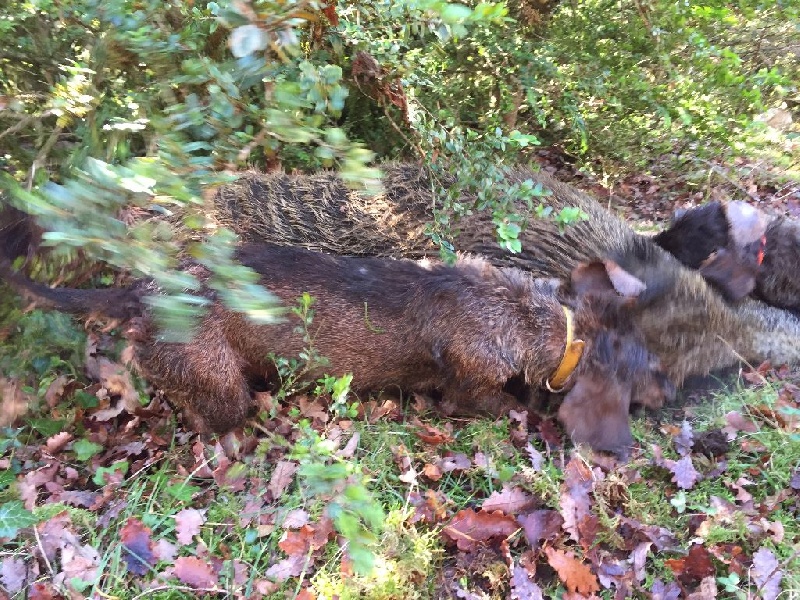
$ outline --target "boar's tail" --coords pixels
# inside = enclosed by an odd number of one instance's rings
[[[40,308],[50,308],[77,315],[85,316],[96,314],[111,318],[126,319],[142,314],[139,292],[134,288],[85,289],[61,288],[52,288],[33,281],[21,273],[14,270],[8,258],[0,256],[0,278],[7,283],[26,300],[35,302]]]

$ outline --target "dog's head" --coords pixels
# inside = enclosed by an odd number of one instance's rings
[[[763,254],[768,219],[762,212],[746,203],[736,201],[725,205],[715,202],[677,213],[668,229],[654,237],[654,241],[688,267],[698,269],[705,279],[729,301],[738,301],[754,290]]]
[[[674,395],[674,387],[660,371],[658,358],[647,349],[644,338],[632,319],[632,314],[638,307],[639,300],[646,288],[644,283],[611,260],[580,264],[572,274],[569,294],[575,307],[575,333],[586,341],[584,355],[558,412],[559,419],[575,443],[588,443],[594,449],[612,452],[625,457],[633,441],[629,423],[629,411],[631,404],[641,404],[652,407],[660,406]]]

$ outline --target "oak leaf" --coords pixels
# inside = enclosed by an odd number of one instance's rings
[[[596,577],[591,571],[589,567],[575,558],[573,554],[552,548],[545,548],[545,552],[548,562],[556,571],[559,577],[569,591],[576,592],[586,595],[599,591],[600,588]]]
[[[511,488],[504,486],[501,492],[495,491],[482,503],[481,508],[485,511],[492,512],[497,510],[510,515],[516,514],[530,508],[536,501],[534,497],[517,487]]]
[[[780,594],[780,586],[783,574],[779,569],[779,564],[774,554],[766,548],[762,547],[753,555],[753,561],[752,576],[764,600],[776,600]]]
[[[517,521],[512,517],[504,515],[499,511],[492,513],[482,511],[478,512],[471,509],[465,509],[458,512],[443,529],[444,535],[456,543],[457,547],[463,551],[470,551],[476,549],[478,545],[497,537],[506,538],[516,531],[519,527]]]
[[[191,543],[195,535],[199,534],[202,526],[205,521],[205,510],[200,510],[192,508],[186,508],[174,515],[176,526],[177,542],[182,545],[187,545]]]
[[[180,557],[175,560],[174,567],[172,571],[175,576],[184,583],[196,589],[207,589],[216,587],[218,580],[217,576],[213,571],[211,565],[196,557]]]

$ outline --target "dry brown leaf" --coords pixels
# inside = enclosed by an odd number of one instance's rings
[[[305,511],[301,509],[294,509],[287,513],[281,526],[286,529],[297,529],[305,525],[309,522],[309,514]]]
[[[538,585],[532,581],[526,569],[518,565],[513,567],[511,582],[511,596],[512,600],[543,600],[542,592]]]
[[[2,402],[0,405],[0,427],[11,426],[16,420],[27,412],[29,405],[33,402],[33,398],[23,393],[18,382],[15,380],[0,378],[0,394],[2,394]]]
[[[45,400],[47,404],[51,409],[55,407],[61,399],[64,393],[65,387],[70,380],[66,375],[60,375],[49,385],[45,395]]]
[[[122,542],[122,556],[126,564],[128,571],[136,575],[143,576],[148,572],[151,565],[155,564],[154,544],[151,539],[151,530],[143,524],[140,520],[130,516],[120,531],[120,538]]]
[[[752,572],[753,578],[764,600],[775,600],[780,596],[781,590],[781,581],[783,577],[783,573],[779,568],[779,564],[774,554],[766,548],[762,547],[753,556],[753,567]]]
[[[492,513],[482,511],[478,512],[471,509],[465,509],[458,512],[443,529],[444,535],[456,543],[457,547],[463,551],[472,551],[481,543],[496,538],[506,538],[519,529],[517,521],[512,517],[503,514],[499,511]]]
[[[412,423],[417,429],[416,433],[420,440],[427,444],[434,445],[438,445],[452,442],[453,438],[450,423],[450,431],[443,431],[431,425],[423,423],[416,417],[412,421]]]
[[[687,596],[687,600],[716,600],[718,592],[715,577],[709,576],[702,579],[697,589]]]
[[[189,545],[193,540],[194,536],[199,534],[202,526],[205,521],[205,509],[201,510],[190,508],[186,508],[174,515],[176,526],[177,542],[182,545]]]
[[[538,510],[528,515],[521,515],[517,519],[522,527],[529,545],[534,549],[538,548],[541,540],[550,540],[555,539],[560,532],[564,521],[563,517],[556,511],[552,510]]]
[[[175,561],[172,571],[175,576],[184,583],[196,589],[207,589],[217,587],[218,579],[210,564],[196,557],[179,557]]]
[[[536,498],[517,487],[511,488],[505,485],[501,492],[494,491],[481,505],[482,510],[489,512],[500,511],[505,514],[514,515],[531,508],[536,502]]]
[[[120,400],[110,409],[95,411],[92,415],[95,420],[103,422],[110,419],[125,411],[133,414],[140,405],[139,396],[131,380],[130,373],[124,366],[114,363],[105,357],[88,355],[86,360],[85,367],[89,377],[101,383],[111,396],[119,396]]]
[[[8,593],[13,595],[20,591],[27,586],[28,568],[24,560],[10,556],[3,558],[0,562],[0,580],[3,586]]]
[[[303,571],[307,557],[299,554],[290,556],[270,566],[265,573],[266,576],[276,581],[281,582],[299,576]]]
[[[66,431],[62,431],[49,438],[46,443],[47,451],[51,454],[55,454],[61,451],[73,438],[72,434]]]
[[[592,473],[583,461],[574,456],[564,469],[565,480],[561,487],[560,511],[564,521],[563,527],[574,541],[580,542],[579,524],[586,516],[590,515],[591,503],[590,493],[593,487]]]
[[[298,463],[291,461],[281,460],[276,464],[267,488],[272,496],[273,500],[280,498],[287,487],[292,483],[295,474],[298,469]]]
[[[554,568],[558,574],[559,578],[565,585],[569,591],[576,592],[586,595],[599,591],[600,588],[596,577],[591,571],[589,567],[575,558],[573,554],[552,548],[545,548],[545,552],[549,565]]]
[[[436,465],[432,464],[426,464],[423,468],[422,472],[426,477],[432,481],[439,481],[442,476],[442,472],[440,468]]]

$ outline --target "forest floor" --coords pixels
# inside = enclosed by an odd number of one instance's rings
[[[6,373],[28,373],[29,377],[0,377],[3,419],[16,415],[19,427],[0,429],[0,598],[315,598],[619,598],[678,599],[800,598],[800,372],[776,365],[745,365],[727,374],[724,385],[693,389],[679,404],[632,418],[636,448],[627,462],[571,446],[551,415],[543,415],[534,427],[522,414],[500,419],[442,419],[424,397],[365,399],[344,412],[321,399],[301,394],[279,404],[268,391],[256,394],[263,411],[249,426],[217,439],[203,439],[187,430],[159,395],[121,365],[128,350],[115,329],[105,331],[96,323],[81,327],[63,315],[26,310],[6,298],[0,313],[0,368]],[[708,185],[697,186],[697,177],[640,175],[625,179],[610,192],[573,168],[554,150],[541,150],[539,161],[557,176],[609,200],[611,206],[645,228],[665,221],[676,207],[724,197],[745,197],[793,215],[800,213],[800,184],[788,185],[748,164],[731,171],[708,164]]]

